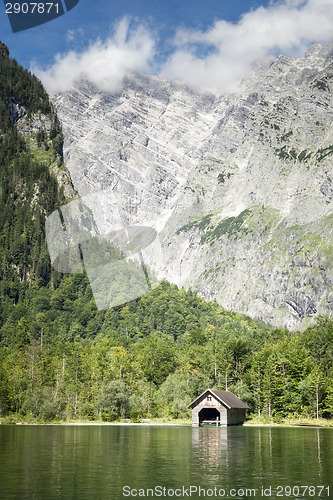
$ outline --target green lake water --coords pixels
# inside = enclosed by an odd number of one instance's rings
[[[0,429],[0,500],[37,500],[116,500],[126,498],[258,498],[295,498],[333,498],[333,429],[314,428],[253,427],[201,428],[162,426],[18,426],[2,425]]]

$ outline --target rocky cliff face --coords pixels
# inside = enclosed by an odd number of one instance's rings
[[[112,228],[116,210],[124,224],[151,224],[159,232],[163,258],[156,258],[155,268],[158,274],[179,285],[192,288],[208,300],[215,299],[226,308],[239,311],[273,324],[302,329],[317,315],[330,313],[333,308],[333,212],[333,127],[333,54],[330,47],[315,45],[300,59],[278,58],[270,68],[257,68],[249,80],[242,83],[239,93],[227,96],[196,93],[185,87],[158,77],[135,76],[125,84],[122,93],[107,96],[85,80],[66,93],[53,96],[65,134],[65,161],[79,195],[103,191],[103,195],[95,196],[91,207],[100,226],[105,230]]]

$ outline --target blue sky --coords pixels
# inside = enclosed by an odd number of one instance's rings
[[[112,90],[118,87],[127,72],[161,73],[197,87],[210,87],[221,91],[227,90],[233,82],[243,77],[255,60],[263,62],[280,53],[300,56],[312,42],[328,42],[333,34],[333,0],[217,0],[108,0],[80,0],[79,4],[63,16],[48,23],[22,32],[12,33],[3,2],[0,6],[0,40],[8,45],[11,55],[21,64],[37,73],[47,86],[64,89],[74,81],[82,71],[87,71],[97,83]]]
[[[56,53],[63,53],[69,50],[80,50],[99,37],[105,38],[109,35],[111,26],[125,16],[129,16],[148,23],[152,29],[157,30],[161,44],[171,37],[177,28],[183,26],[195,28],[204,28],[210,25],[216,19],[224,19],[234,22],[238,20],[241,14],[259,6],[268,4],[268,0],[119,0],[80,0],[78,5],[71,11],[57,19],[43,25],[21,32],[12,34],[4,3],[0,3],[0,40],[9,46],[12,57],[16,58],[22,65],[29,68],[33,61],[44,67],[51,64]],[[69,34],[73,33],[74,37]]]

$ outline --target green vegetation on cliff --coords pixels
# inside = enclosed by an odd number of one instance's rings
[[[25,294],[29,286],[45,285],[50,282],[51,276],[57,279],[51,268],[45,243],[44,226],[45,217],[51,213],[57,206],[64,202],[65,198],[50,167],[53,161],[61,162],[62,135],[58,121],[47,94],[39,81],[26,70],[19,66],[15,60],[10,59],[7,47],[1,43],[0,48],[0,256],[0,298],[7,304],[16,304]],[[27,126],[31,125],[31,133],[19,133],[18,122],[24,118]],[[54,153],[47,163],[41,159],[50,148]],[[32,148],[30,144],[35,136],[36,147]],[[39,128],[34,132],[37,123]]]

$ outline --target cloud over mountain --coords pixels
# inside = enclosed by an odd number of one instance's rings
[[[164,70],[171,77],[191,85],[219,90],[231,90],[235,82],[246,76],[254,62],[264,62],[279,54],[301,56],[308,46],[315,42],[327,42],[332,35],[333,21],[333,3],[329,0],[311,0],[304,2],[297,0],[287,0],[283,2],[272,3],[268,8],[261,7],[242,16],[237,24],[219,20],[205,32],[190,30],[179,30],[175,38],[176,49],[165,65]],[[198,55],[199,51],[206,51],[206,55]]]
[[[52,91],[63,91],[71,87],[83,75],[98,86],[101,90],[113,93],[121,89],[124,77],[130,72],[134,71],[143,72],[150,71],[150,62],[155,56],[154,39],[145,27],[141,25],[131,29],[129,18],[124,18],[113,27],[113,32],[106,41],[98,40],[90,45],[85,51],[78,53],[72,51],[64,55],[58,54],[54,63],[49,69],[45,70],[38,68],[33,68],[48,89]]]
[[[64,55],[58,55],[52,67],[45,70],[33,68],[50,90],[66,90],[83,74],[104,91],[114,92],[121,88],[124,77],[134,71],[153,74],[161,73],[196,88],[210,89],[219,92],[233,90],[236,83],[248,74],[254,63],[265,63],[281,53],[290,56],[301,56],[310,44],[317,42],[329,42],[333,32],[333,4],[331,0],[284,0],[273,2],[267,7],[260,7],[243,15],[236,24],[219,19],[205,31],[181,28],[177,32],[174,38],[168,45],[169,52],[162,53],[161,49],[157,49],[157,35],[144,24],[133,24],[126,18],[118,22],[109,38],[105,41],[97,40],[81,53],[71,52]]]

